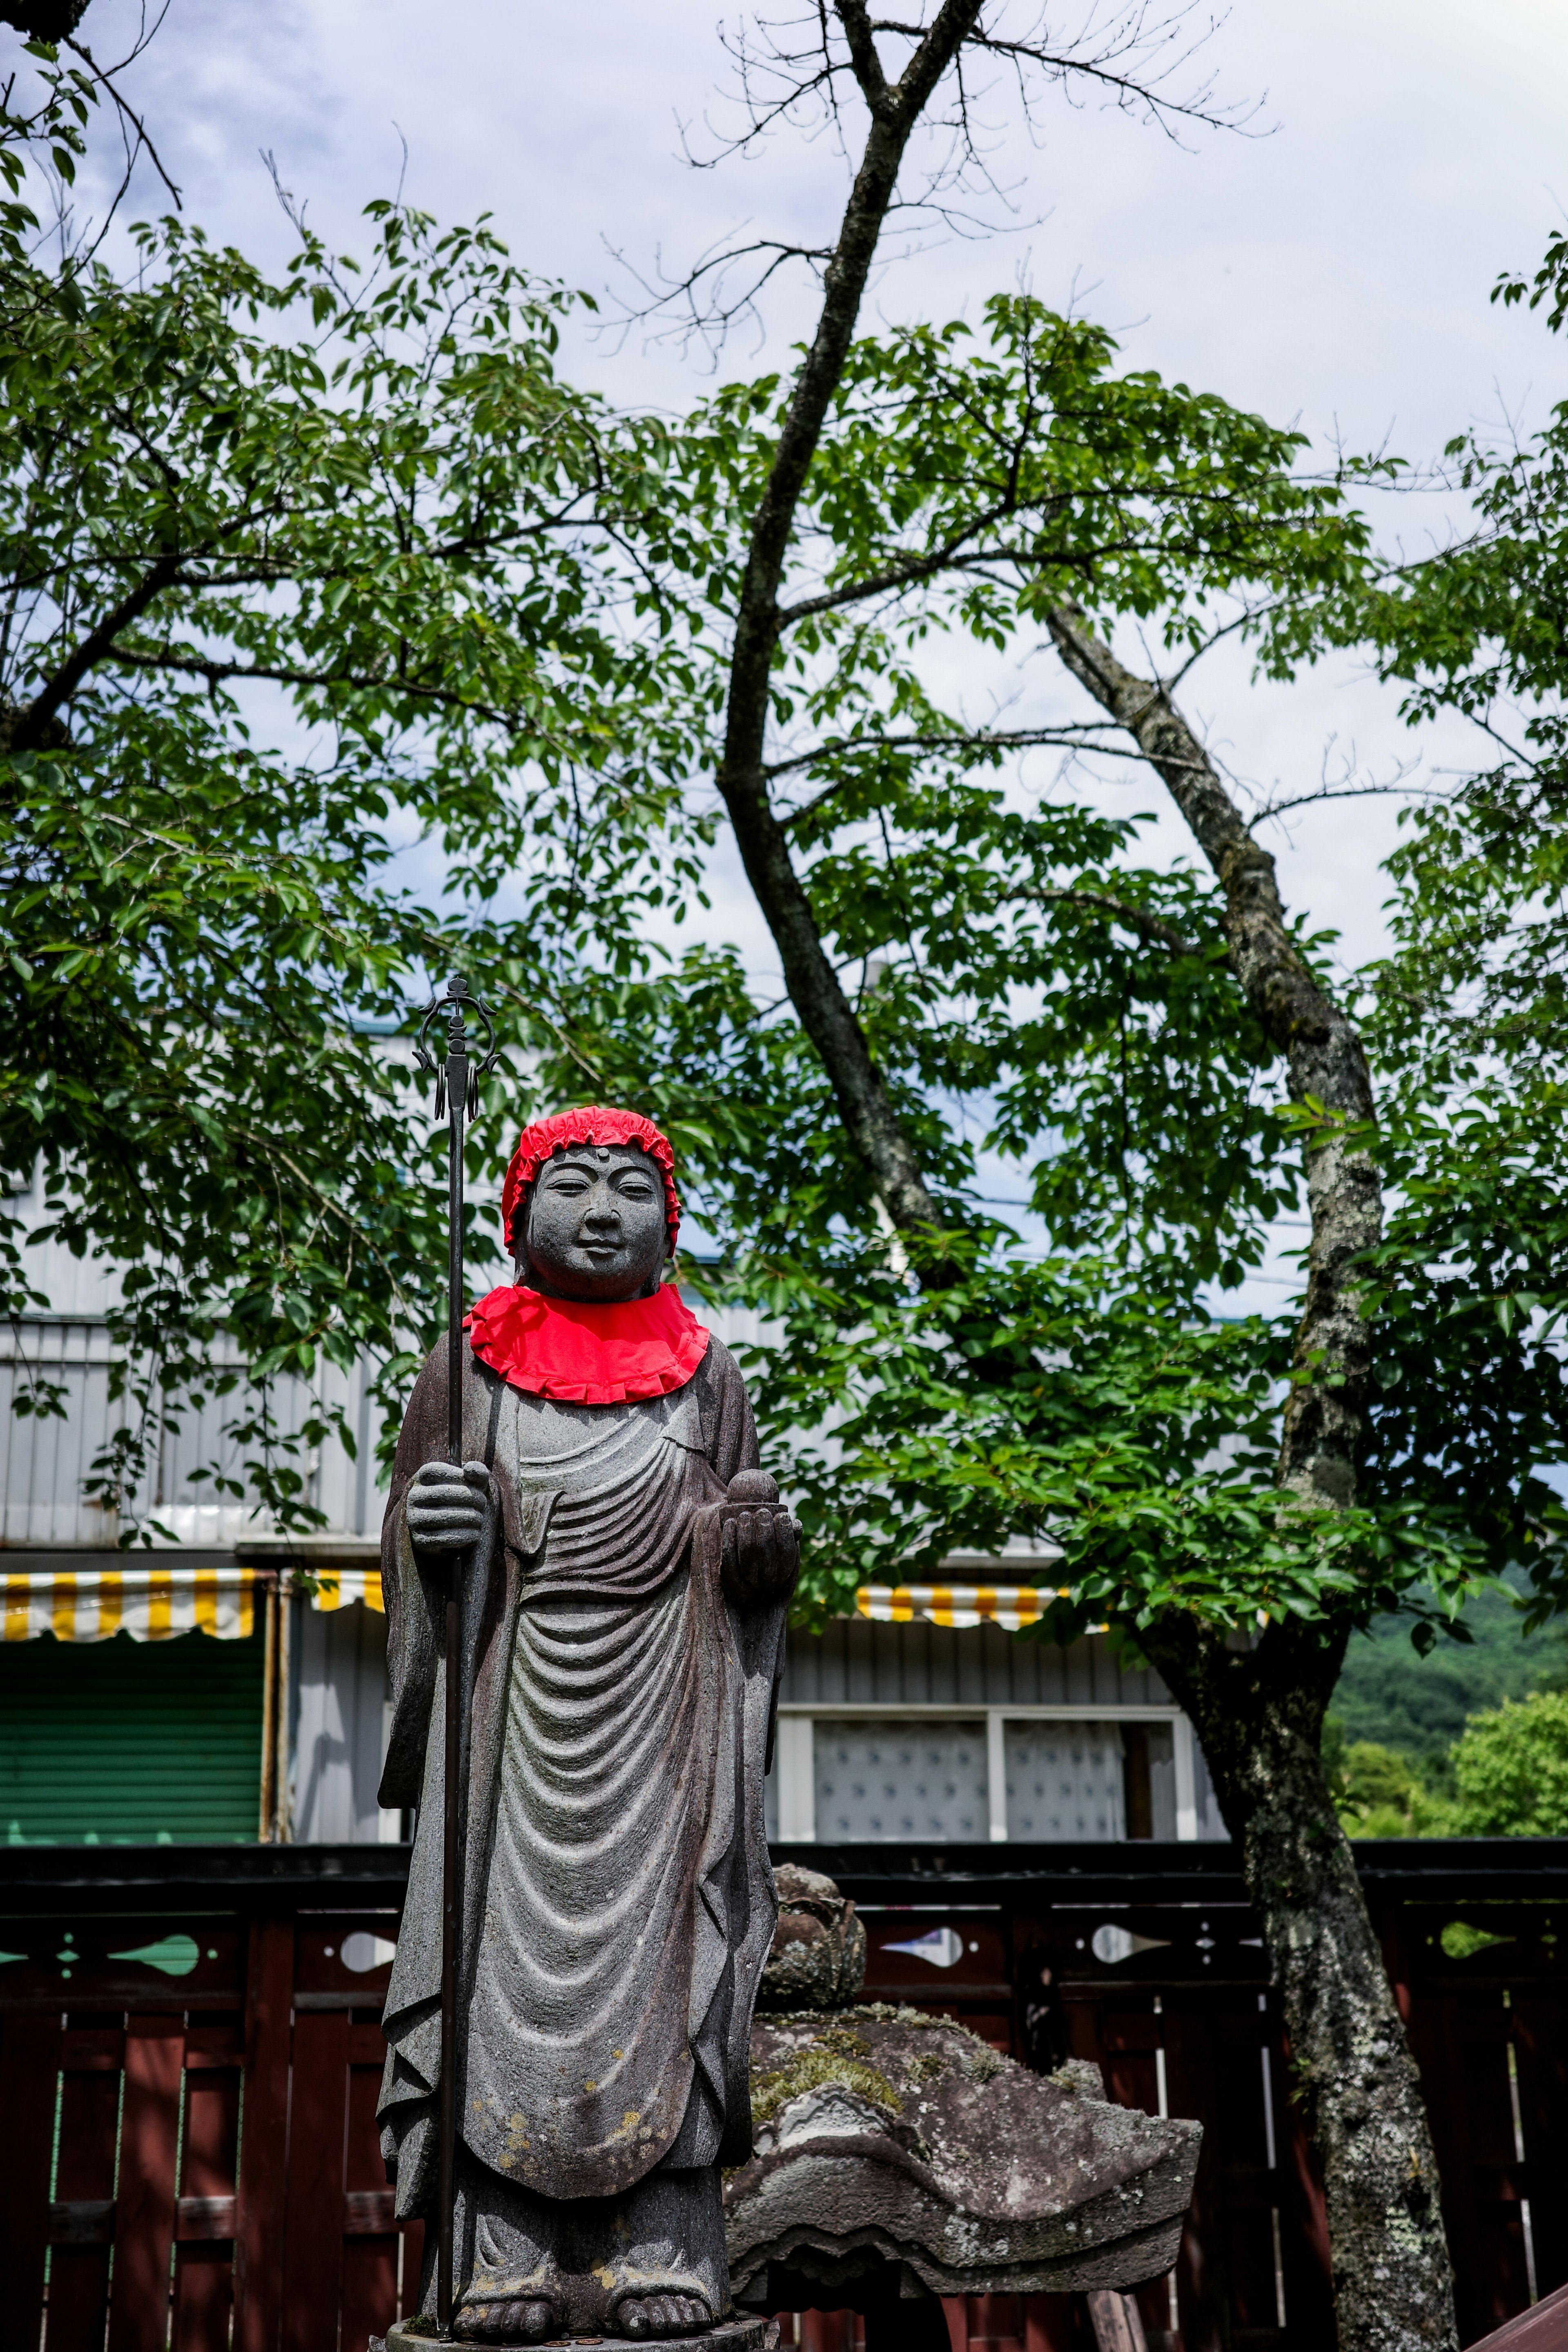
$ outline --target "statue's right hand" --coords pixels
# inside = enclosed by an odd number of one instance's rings
[[[417,1554],[444,1557],[470,1549],[483,1533],[490,1490],[489,1474],[482,1462],[471,1461],[459,1467],[439,1460],[425,1464],[416,1474],[406,1492],[405,1507],[411,1540]]]

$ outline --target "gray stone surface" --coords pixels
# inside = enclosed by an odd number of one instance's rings
[[[663,2352],[777,2352],[781,2335],[776,2322],[758,2316],[740,2315],[698,2335],[657,2339]],[[368,2339],[369,2352],[431,2352],[433,2339],[429,2335],[410,2333],[405,2326],[395,2324],[384,2338],[373,2336]],[[604,2352],[625,2352],[625,2337],[579,2336],[552,2338],[553,2343],[604,2347]],[[538,2352],[538,2347],[517,2347],[514,2352]],[[510,2352],[510,2347],[499,2347],[496,2352]]]
[[[785,1864],[775,1874],[780,1914],[757,2000],[760,2011],[837,2010],[857,2000],[864,1981],[868,1953],[866,1930],[855,1914],[854,1901],[845,1897],[831,1878],[805,1867]]]
[[[1153,2117],[1104,2100],[1097,2068],[1079,2062],[1044,2078],[998,2054],[966,2029],[922,2011],[873,2005],[837,2012],[759,2017],[752,2039],[754,2154],[725,2181],[725,2207],[732,2293],[752,2307],[791,2307],[774,2289],[811,2283],[813,2302],[830,2308],[886,2265],[898,2271],[907,2293],[923,2287],[936,2295],[1126,2289],[1164,2273],[1175,2259],[1202,2138],[1198,2124]]]

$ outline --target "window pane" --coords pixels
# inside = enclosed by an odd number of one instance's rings
[[[1121,1736],[1116,1725],[1012,1722],[1005,1725],[1008,1839],[1023,1842],[1119,1841],[1126,1837]]]
[[[892,1841],[985,1842],[988,1837],[986,1747],[984,1722],[885,1726],[873,1722],[821,1720],[815,1727],[816,1832],[818,1842]]]

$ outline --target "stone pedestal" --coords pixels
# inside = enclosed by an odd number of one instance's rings
[[[698,2334],[669,2337],[637,2339],[661,2347],[661,2352],[777,2352],[780,2341],[777,2322],[759,2316],[737,2315]],[[409,2326],[395,2325],[384,2337],[370,2336],[368,2352],[430,2352],[439,2339],[421,2329],[416,2334]],[[585,2352],[626,2352],[627,2339],[620,2336],[585,2336],[579,2335],[548,2338],[548,2346],[574,2346]],[[486,2347],[486,2352],[537,2352],[537,2347]]]

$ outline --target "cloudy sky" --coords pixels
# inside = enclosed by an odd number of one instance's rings
[[[1385,446],[1419,462],[1462,428],[1537,419],[1563,392],[1563,352],[1534,320],[1488,304],[1498,270],[1531,268],[1568,200],[1568,12],[1558,0],[1494,0],[1484,13],[1456,0],[1239,0],[1168,86],[1179,97],[1206,76],[1247,120],[1239,133],[1192,129],[1179,140],[1093,102],[1045,89],[1031,131],[1001,82],[982,103],[996,183],[990,237],[939,239],[885,270],[873,291],[874,318],[975,316],[987,293],[1025,278],[1052,304],[1075,302],[1117,331],[1130,364],[1153,367],[1354,449]],[[680,267],[742,226],[815,243],[832,231],[846,184],[832,142],[782,131],[751,157],[697,172],[681,146],[707,154],[735,121],[720,21],[708,0],[549,7],[524,0],[174,0],[133,85],[191,217],[268,260],[289,242],[260,150],[321,231],[353,250],[361,205],[405,180],[408,199],[447,220],[486,212],[529,266],[603,295],[626,288],[610,249],[647,275]],[[1396,722],[1391,698],[1347,661],[1289,688],[1254,687],[1240,659],[1218,656],[1190,682],[1185,702],[1237,776],[1265,793],[1310,790],[1329,762],[1384,775],[1416,749],[1431,762],[1463,764],[1474,749],[1458,732],[1417,747]],[[1289,903],[1342,933],[1347,961],[1375,952],[1381,937],[1379,861],[1393,837],[1394,803],[1365,798],[1269,826]],[[700,357],[631,336],[619,345],[582,338],[568,364],[616,397],[677,407],[711,384]],[[780,363],[810,316],[805,281],[772,296],[763,339],[740,337],[719,362],[725,373]],[[117,56],[137,22],[132,0],[94,0],[84,29],[100,58]],[[1415,547],[1448,522],[1442,500],[1415,498],[1385,512],[1384,528]],[[1027,708],[1068,708],[1064,682],[1037,661],[1016,682]],[[975,670],[949,683],[979,698],[1008,684]],[[1152,788],[1121,780],[1121,805],[1157,806]],[[1188,850],[1174,818],[1161,819],[1166,854]],[[1070,39],[1083,18],[1068,14],[1052,29]],[[1185,19],[1184,37],[1208,27],[1202,9]],[[138,208],[160,201],[143,173]]]
[[[1154,367],[1330,440],[1426,458],[1466,425],[1538,416],[1561,390],[1562,353],[1534,320],[1488,305],[1498,270],[1531,265],[1568,200],[1568,12],[1553,0],[1495,0],[1484,14],[1453,0],[1239,0],[1168,87],[1179,96],[1205,77],[1249,119],[1243,133],[1191,131],[1179,141],[1092,102],[1043,92],[1032,135],[1000,81],[984,104],[998,184],[991,237],[940,240],[883,272],[872,299],[880,319],[975,314],[987,293],[1025,277],[1047,301],[1078,304],[1116,330],[1131,363]],[[781,132],[752,157],[694,172],[681,144],[706,152],[734,121],[720,20],[707,0],[558,8],[515,0],[174,0],[134,85],[190,215],[264,259],[282,254],[288,234],[259,154],[266,149],[317,226],[353,250],[363,202],[405,181],[408,198],[447,220],[487,212],[528,265],[602,295],[626,288],[610,248],[647,274],[679,267],[742,225],[814,242],[831,229],[846,184],[832,142]],[[1329,761],[1384,775],[1412,749],[1385,694],[1346,664],[1289,689],[1253,688],[1240,662],[1215,660],[1193,678],[1186,700],[1238,775],[1265,792],[1310,790]],[[1269,827],[1290,902],[1343,932],[1349,959],[1375,950],[1392,803],[1363,799]],[[618,348],[584,338],[570,364],[617,397],[677,406],[711,383],[700,358],[631,337]],[[763,339],[737,338],[719,364],[735,373],[779,362],[810,315],[803,281],[771,298]],[[137,19],[130,0],[94,0],[85,28],[100,58],[118,54]],[[1415,499],[1384,518],[1413,546],[1446,523],[1441,502]],[[1429,758],[1463,762],[1470,748],[1458,736],[1426,747]],[[159,193],[144,173],[136,193],[145,209]]]

